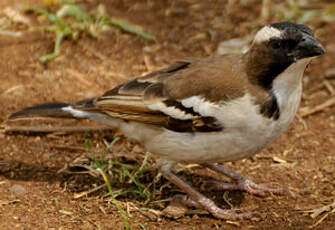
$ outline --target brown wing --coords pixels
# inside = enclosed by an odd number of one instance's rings
[[[195,59],[177,62],[169,67],[132,80],[109,91],[99,98],[89,101],[81,102],[76,105],[78,109],[103,112],[113,117],[155,125],[159,125],[172,130],[180,132],[189,132],[193,131],[208,132],[217,131],[222,129],[222,127],[213,116],[209,116],[203,112],[195,111],[192,106],[187,107],[180,101],[194,96],[198,96],[206,98],[212,103],[217,103],[222,101],[222,97],[226,101],[244,95],[244,89],[240,88],[241,84],[237,84],[233,82],[234,72],[234,61],[238,56],[221,57],[201,59]]]

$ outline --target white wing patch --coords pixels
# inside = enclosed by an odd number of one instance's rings
[[[68,107],[63,107],[62,110],[70,113],[75,117],[78,118],[90,118],[91,114],[91,113],[83,111],[76,109],[75,109],[71,106],[66,106]]]
[[[201,115],[206,117],[208,116],[215,117],[215,115],[219,112],[220,108],[221,107],[217,104],[212,103],[207,101],[203,98],[198,96],[192,96],[192,97],[185,99],[181,101],[182,105],[186,107],[187,108],[193,108],[193,110]]]
[[[185,120],[196,118],[198,116],[191,115],[193,114],[188,114],[181,110],[173,106],[167,106],[163,103],[161,102],[153,104],[149,105],[148,104],[148,108],[156,111],[160,111],[167,115],[172,117],[176,119]]]
[[[163,102],[156,103],[154,104],[148,105],[148,108],[156,111],[160,111],[176,119],[184,120],[193,119],[201,116],[206,117],[215,117],[215,115],[219,112],[220,108],[219,104],[215,104],[207,101],[203,98],[198,96],[193,96],[178,102],[186,109],[191,109],[194,111],[193,114],[188,113],[179,108],[178,108],[174,106],[168,106]],[[196,115],[199,114],[198,116]]]

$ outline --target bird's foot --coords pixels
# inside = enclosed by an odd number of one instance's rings
[[[213,180],[207,181],[206,180],[202,186],[202,189],[210,189],[222,191],[223,190],[236,190],[245,191],[251,194],[260,196],[264,196],[267,194],[283,195],[287,194],[295,197],[293,192],[286,188],[278,188],[280,184],[274,183],[257,184],[242,175],[235,172],[229,169],[224,167],[217,164],[206,164],[205,166],[213,170],[223,174],[237,181],[237,183],[235,184],[222,182]]]
[[[274,183],[261,184],[257,184],[250,180],[245,178],[245,179],[239,181],[235,184],[228,183],[212,180],[203,182],[202,189],[204,190],[208,190],[206,189],[221,191],[228,190],[233,191],[231,190],[236,190],[245,191],[253,195],[261,196],[265,196],[267,194],[283,195],[287,194],[292,195],[294,194],[289,190],[285,188],[278,188],[278,184]]]
[[[249,219],[255,215],[259,213],[257,212],[248,211],[244,211],[233,209],[228,210],[219,208],[212,200],[206,197],[184,181],[170,171],[165,171],[163,175],[166,178],[177,186],[187,194],[187,196],[178,196],[174,199],[179,199],[178,201],[184,205],[188,207],[195,207],[199,209],[203,209],[207,211],[217,218],[221,219],[230,220]]]
[[[260,216],[260,213],[256,211],[246,211],[239,209],[222,209],[217,206],[213,201],[207,198],[203,199],[202,200],[197,202],[191,198],[187,195],[177,195],[173,197],[174,202],[178,202],[185,206],[190,208],[205,209],[215,217],[220,219],[231,220],[239,220],[250,219],[255,216]]]

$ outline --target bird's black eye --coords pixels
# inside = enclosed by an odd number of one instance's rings
[[[273,40],[272,41],[271,39],[270,44],[273,49],[277,49],[281,48],[282,44],[281,40],[275,39]]]

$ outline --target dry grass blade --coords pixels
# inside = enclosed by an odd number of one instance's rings
[[[307,97],[311,95],[309,94],[311,94],[317,91],[322,90],[325,86],[323,82],[322,82],[320,83],[319,83],[314,86],[313,86],[306,91],[307,96],[308,95]]]
[[[224,201],[229,205],[232,210],[234,207],[229,198],[229,191],[225,191],[223,197]]]
[[[304,129],[305,130],[309,129],[308,128],[306,121],[298,114],[296,114],[296,116],[300,123],[303,125]]]
[[[60,213],[64,215],[73,215],[73,212],[64,210],[59,210],[59,214]]]
[[[331,211],[335,209],[335,202],[332,203],[328,205],[323,206],[323,207],[307,211],[307,212],[312,213],[310,214],[311,218],[315,219],[317,217],[322,214],[322,213]]]
[[[88,174],[92,176],[93,177],[97,178],[99,175],[99,173],[97,173],[96,169],[91,167],[87,165],[76,164],[72,164],[74,165],[71,165],[71,167],[76,167],[86,169],[86,171],[79,172],[75,172],[71,171],[72,174]]]
[[[16,31],[18,32],[12,31],[0,30],[0,35],[15,37],[20,37],[24,34],[22,32]]]
[[[314,108],[305,107],[300,109],[299,114],[301,117],[305,117],[321,111],[325,109],[334,105],[335,103],[335,97],[332,97],[323,103],[319,105],[314,107]]]
[[[22,85],[18,85],[14,86],[4,91],[1,95],[2,96],[4,96],[9,94],[13,92],[15,93],[23,89],[25,87]]]
[[[275,163],[286,164],[288,163],[287,160],[281,158],[276,156],[273,156],[272,158]]]
[[[331,83],[327,80],[324,80],[323,84],[324,84],[326,88],[329,92],[331,95],[335,95],[335,90]]]
[[[89,195],[89,194],[99,190],[106,187],[106,184],[102,184],[102,185],[96,187],[88,191],[82,192],[78,194],[76,194],[74,195],[74,199],[78,199],[85,196]]]
[[[20,200],[12,200],[10,201],[0,201],[0,206],[5,205],[16,203],[21,202]]]
[[[310,228],[314,228],[324,221],[329,215],[335,213],[335,209],[331,210],[333,211],[327,213],[321,218],[320,219],[320,220],[315,223],[315,224],[310,227]]]

